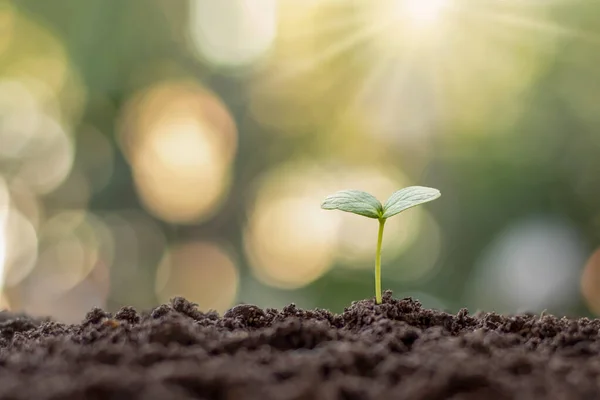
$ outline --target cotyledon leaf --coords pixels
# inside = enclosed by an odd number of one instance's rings
[[[326,197],[320,207],[326,210],[339,210],[377,219],[381,217],[383,213],[383,207],[379,200],[370,194],[359,190],[343,190]]]
[[[439,190],[433,188],[417,186],[413,186],[404,188],[396,192],[387,200],[383,206],[383,215],[382,217],[386,219],[395,215],[405,210],[413,207],[436,199],[442,195]]]

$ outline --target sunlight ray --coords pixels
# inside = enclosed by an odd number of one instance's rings
[[[471,11],[473,10],[461,9],[461,13],[463,13],[490,20],[499,23],[517,27],[540,33],[571,38],[581,39],[596,45],[600,45],[600,34],[589,32],[562,26],[558,24],[545,21],[535,20],[522,17],[513,14],[501,13],[493,13],[481,11]]]
[[[320,37],[329,34],[338,33],[351,28],[361,25],[361,17],[358,15],[353,18],[349,17],[339,18],[325,24],[317,25],[311,25],[311,29],[308,29],[300,31],[296,31],[292,34],[287,34],[285,38],[285,44],[288,45],[292,44],[296,41],[309,39],[313,37]]]
[[[348,51],[377,34],[381,29],[385,29],[384,26],[372,26],[358,31],[352,35],[337,43],[329,47],[326,51],[316,55],[314,57],[296,65],[292,68],[286,70],[274,76],[269,77],[266,84],[276,85],[311,71],[318,67],[323,63]]]
[[[377,91],[383,87],[382,81],[388,77],[388,84],[385,85],[384,93],[379,93],[377,97],[382,97],[385,99],[394,99],[400,96],[404,80],[407,79],[411,68],[415,65],[414,50],[416,43],[412,43],[407,49],[400,54],[392,52],[386,52],[380,56],[378,61],[369,69],[355,97],[349,101],[345,111],[340,118],[345,119],[358,108],[371,104],[373,90]],[[393,101],[385,102],[377,108],[382,108],[382,112],[386,114],[394,111],[394,107],[399,105]]]
[[[364,2],[365,12],[344,12],[337,17],[320,19],[318,13],[307,17],[307,24],[318,29],[317,33],[302,28],[302,20],[295,20],[296,28],[281,40],[282,52],[269,66],[258,84],[261,90],[280,92],[290,89],[288,83],[302,87],[314,78],[315,87],[306,86],[307,96],[297,104],[311,104],[322,99],[323,94],[327,95],[328,106],[335,104],[336,114],[326,116],[333,119],[333,129],[342,131],[347,128],[346,121],[354,120],[353,113],[368,113],[366,130],[373,131],[381,128],[383,136],[403,131],[394,124],[406,122],[407,131],[426,133],[444,121],[469,127],[493,109],[492,103],[510,104],[530,84],[541,62],[553,57],[558,38],[574,38],[600,45],[600,35],[570,28],[550,19],[552,10],[548,8],[562,5],[564,0],[550,0],[546,3],[483,1],[474,7],[467,7],[468,1],[452,0],[439,0],[434,8],[422,5],[415,0],[405,0],[394,14],[393,2],[381,3],[388,7],[372,8],[372,3]],[[494,101],[481,104],[475,99],[494,92]],[[334,98],[340,87],[345,94],[340,102]],[[357,64],[360,76],[352,79],[352,72]],[[467,112],[468,107],[474,107],[478,112]],[[306,46],[301,43],[304,38],[310,40]],[[355,15],[363,15],[362,22]],[[297,48],[289,42],[301,45]],[[304,76],[306,82],[297,79]],[[296,17],[290,13],[292,22]],[[355,51],[360,57],[352,56]],[[435,15],[422,15],[431,12]]]

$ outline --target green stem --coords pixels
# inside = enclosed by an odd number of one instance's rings
[[[379,226],[377,246],[376,254],[375,273],[375,282],[376,300],[376,304],[382,304],[381,283],[381,252],[382,242],[384,227],[386,219],[380,218],[379,221]]]

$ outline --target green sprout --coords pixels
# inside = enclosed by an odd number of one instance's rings
[[[410,186],[397,191],[382,205],[380,201],[370,194],[359,190],[343,190],[327,197],[321,205],[321,208],[328,210],[338,210],[348,212],[379,220],[379,225],[376,254],[375,269],[375,281],[376,303],[380,305],[382,301],[381,286],[381,251],[384,227],[385,223],[387,219],[408,209],[436,199],[442,195],[439,190],[432,188],[417,186]]]

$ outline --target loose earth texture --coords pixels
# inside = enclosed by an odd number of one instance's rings
[[[463,309],[456,315],[425,309],[413,299],[396,300],[386,291],[382,305],[376,305],[372,299],[355,302],[339,316],[323,310],[305,311],[290,305],[280,311],[247,305],[236,306],[220,317],[215,313],[202,313],[191,303],[179,297],[145,314],[139,314],[131,308],[124,308],[113,315],[94,308],[80,325],[67,325],[4,312],[0,314],[0,399],[261,399],[303,400],[322,399],[358,400],[363,399],[600,399],[600,320],[574,320],[532,315],[505,317],[490,313],[471,316]]]

